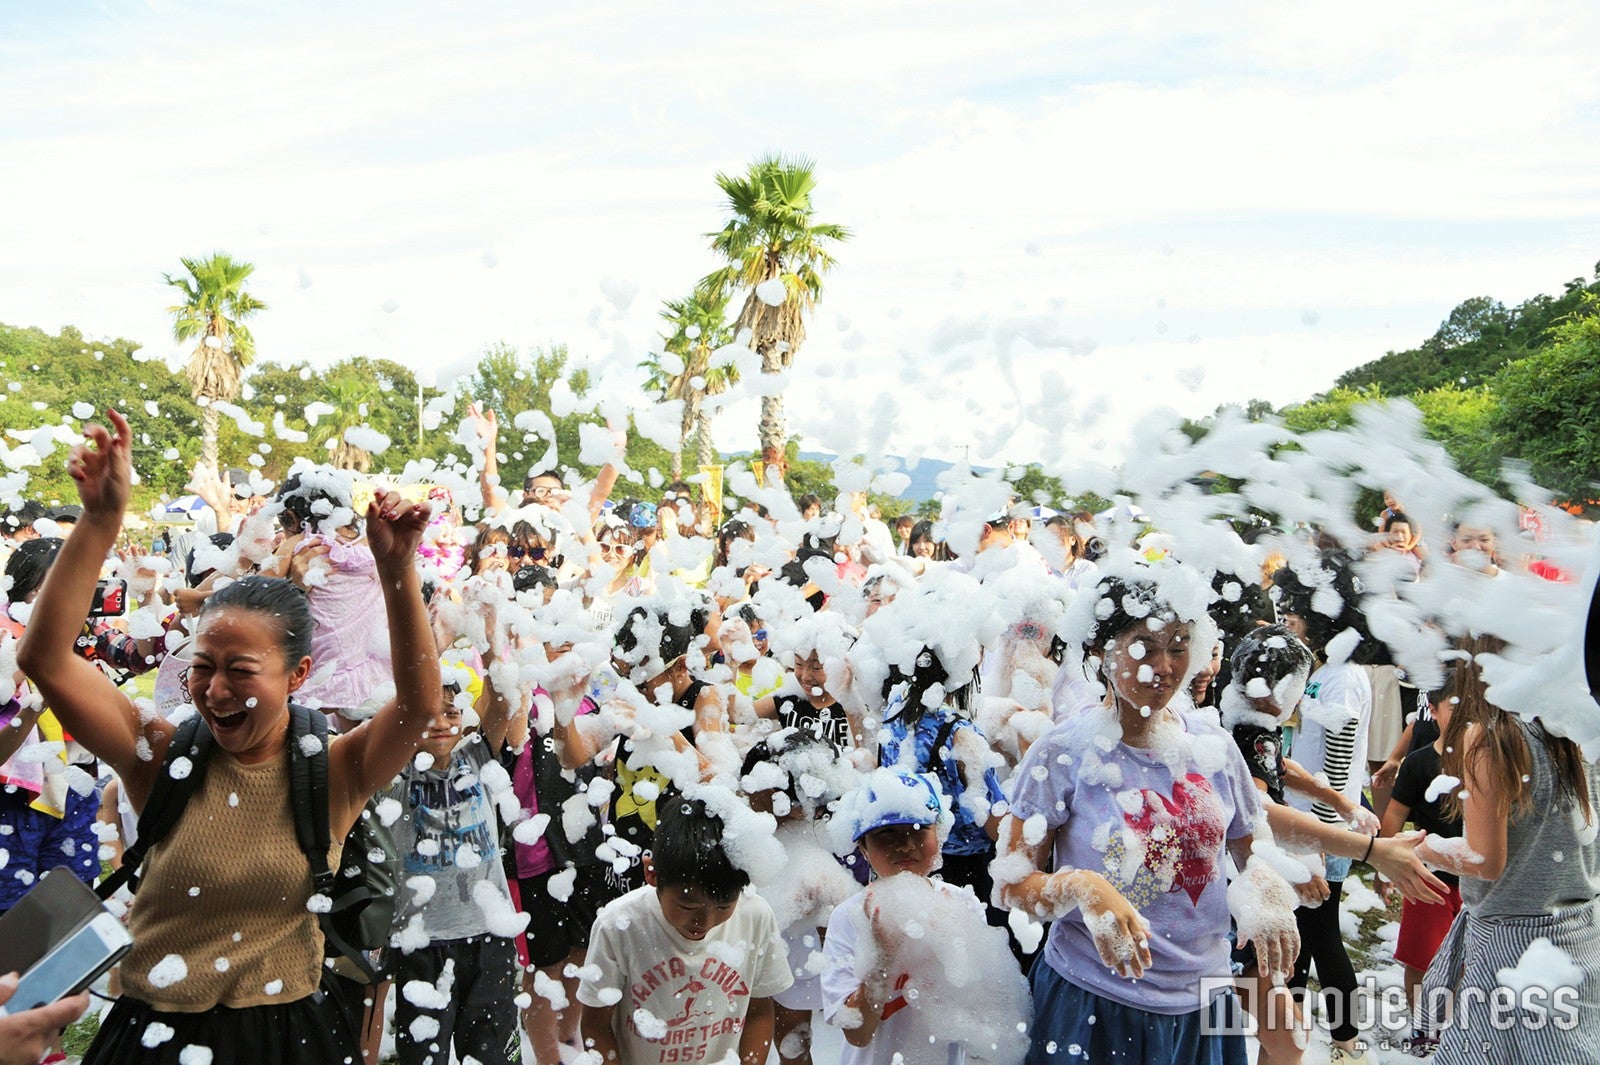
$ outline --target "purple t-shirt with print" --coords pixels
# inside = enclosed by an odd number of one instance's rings
[[[1211,715],[1198,712],[1180,717],[1185,734],[1171,752],[1138,750],[1124,745],[1110,710],[1095,707],[1068,718],[1034,744],[1012,778],[1011,814],[1024,819],[1039,815],[1054,831],[1054,868],[1091,870],[1103,874],[1149,922],[1152,965],[1139,981],[1121,977],[1104,964],[1077,909],[1052,925],[1044,959],[1066,980],[1097,995],[1149,1012],[1178,1015],[1200,1009],[1199,978],[1230,974],[1225,865],[1226,841],[1250,834],[1265,815],[1261,797],[1232,738]]]

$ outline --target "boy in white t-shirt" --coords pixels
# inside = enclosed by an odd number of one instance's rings
[[[708,1065],[764,1065],[771,1046],[774,1015],[772,997],[792,985],[786,950],[770,906],[757,895],[744,893],[750,876],[731,862],[722,845],[723,823],[701,800],[675,798],[663,803],[650,854],[645,860],[646,884],[606,906],[597,917],[590,939],[588,962],[576,996],[583,1005],[582,1031],[585,1047],[600,1054],[603,1065],[669,1065],[704,1062]]]
[[[962,1044],[951,1042],[942,1047],[923,1045],[921,1035],[912,1036],[914,1018],[903,992],[910,978],[896,963],[898,932],[869,887],[834,908],[823,943],[826,962],[822,977],[824,1018],[843,1029],[846,1043],[839,1065],[890,1065],[898,1061],[940,1061],[960,1065],[966,1057]],[[908,774],[885,768],[875,771],[860,788],[847,797],[835,817],[838,825],[848,828],[879,882],[905,872],[926,879],[939,862],[942,840],[953,822],[934,777],[928,774]],[[968,901],[980,924],[984,908],[968,889],[929,879],[933,888]]]

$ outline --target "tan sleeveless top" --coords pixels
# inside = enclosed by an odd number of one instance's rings
[[[201,789],[192,796],[172,833],[149,851],[128,924],[135,944],[121,965],[123,992],[165,1011],[201,1012],[219,1004],[236,1008],[296,1001],[318,990],[323,962],[323,938],[315,915],[306,908],[312,890],[309,865],[296,841],[291,807],[288,756],[246,766],[219,747],[212,750]],[[337,868],[342,841],[335,839],[329,851],[330,868]]]

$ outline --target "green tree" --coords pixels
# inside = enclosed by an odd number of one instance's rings
[[[1305,402],[1285,408],[1279,413],[1288,428],[1298,433],[1340,428],[1353,423],[1355,408],[1367,403],[1381,402],[1384,393],[1376,386],[1355,389],[1340,386]]]
[[[1555,327],[1553,345],[1508,365],[1493,379],[1492,388],[1500,403],[1492,416],[1492,426],[1505,453],[1528,462],[1534,480],[1571,501],[1588,504],[1596,499],[1595,481],[1600,480],[1600,298],[1589,296],[1581,314]]]
[[[254,339],[244,321],[267,307],[243,288],[255,266],[218,251],[207,259],[179,259],[189,276],[163,275],[166,284],[182,291],[183,301],[167,308],[174,317],[173,335],[178,342],[198,341],[186,368],[193,399],[202,407],[202,459],[214,469],[218,468],[217,438],[219,414],[214,405],[218,401],[232,402],[239,394],[245,369],[250,365],[255,353]]]
[[[1600,263],[1593,282],[1580,277],[1567,281],[1561,295],[1536,295],[1511,309],[1489,296],[1471,297],[1455,307],[1432,336],[1413,349],[1391,353],[1342,374],[1335,384],[1347,388],[1379,387],[1386,395],[1409,395],[1452,384],[1468,389],[1485,384],[1504,366],[1552,343],[1554,329],[1560,322],[1593,311],[1587,298],[1600,293]]]
[[[650,374],[646,386],[664,398],[683,401],[679,446],[672,456],[672,477],[682,477],[682,454],[692,433],[697,441],[697,466],[710,466],[717,459],[711,432],[712,416],[704,400],[724,392],[740,379],[736,364],[716,361],[716,352],[730,343],[733,335],[726,317],[727,297],[714,295],[702,284],[688,298],[667,302],[661,313],[670,328],[663,335],[663,354],[654,354],[639,365]]]
[[[1451,385],[1414,394],[1410,399],[1421,411],[1427,433],[1444,447],[1460,472],[1487,485],[1497,485],[1500,473],[1500,444],[1493,431],[1494,418],[1499,407],[1499,399],[1489,387],[1463,388]]]
[[[320,419],[316,429],[328,453],[329,461],[337,468],[366,473],[371,469],[373,456],[368,450],[345,439],[348,430],[370,424],[381,433],[386,426],[371,424],[375,420],[381,423],[385,420],[379,412],[387,408],[380,402],[381,393],[375,380],[361,373],[348,372],[328,375],[324,383],[325,402],[335,408],[333,412]]]
[[[756,160],[743,175],[718,174],[716,180],[726,199],[727,221],[721,230],[708,235],[712,248],[727,264],[711,273],[703,283],[711,295],[724,298],[736,290],[748,290],[734,332],[750,331],[750,347],[759,355],[763,373],[778,373],[789,367],[805,336],[804,319],[822,293],[822,277],[836,264],[829,247],[851,237],[848,227],[815,221],[812,197],[816,184],[812,160],[771,155]],[[762,396],[758,439],[766,467],[783,472],[786,430],[781,395]],[[769,303],[769,286],[781,283],[782,299]]]
[[[133,428],[133,461],[142,483],[135,486],[136,509],[145,509],[161,492],[171,496],[182,494],[198,450],[199,412],[182,377],[171,372],[163,361],[139,359],[139,343],[121,338],[94,340],[68,325],[52,336],[41,329],[0,324],[0,427],[20,433],[71,420],[77,422],[74,405],[84,403],[101,419],[109,406],[127,415]],[[20,467],[29,477],[23,494],[51,505],[75,501],[76,492],[63,463],[65,445],[60,445],[35,465]],[[22,442],[10,436],[0,441],[7,448],[21,449]],[[13,461],[21,464],[25,451],[12,456]]]

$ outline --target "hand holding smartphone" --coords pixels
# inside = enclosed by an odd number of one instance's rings
[[[105,909],[93,892],[64,867],[51,870],[8,912],[0,917],[0,973],[15,971],[22,973],[10,997],[0,1007],[0,1017],[15,1015],[81,992],[128,951],[133,941],[121,923]]]

